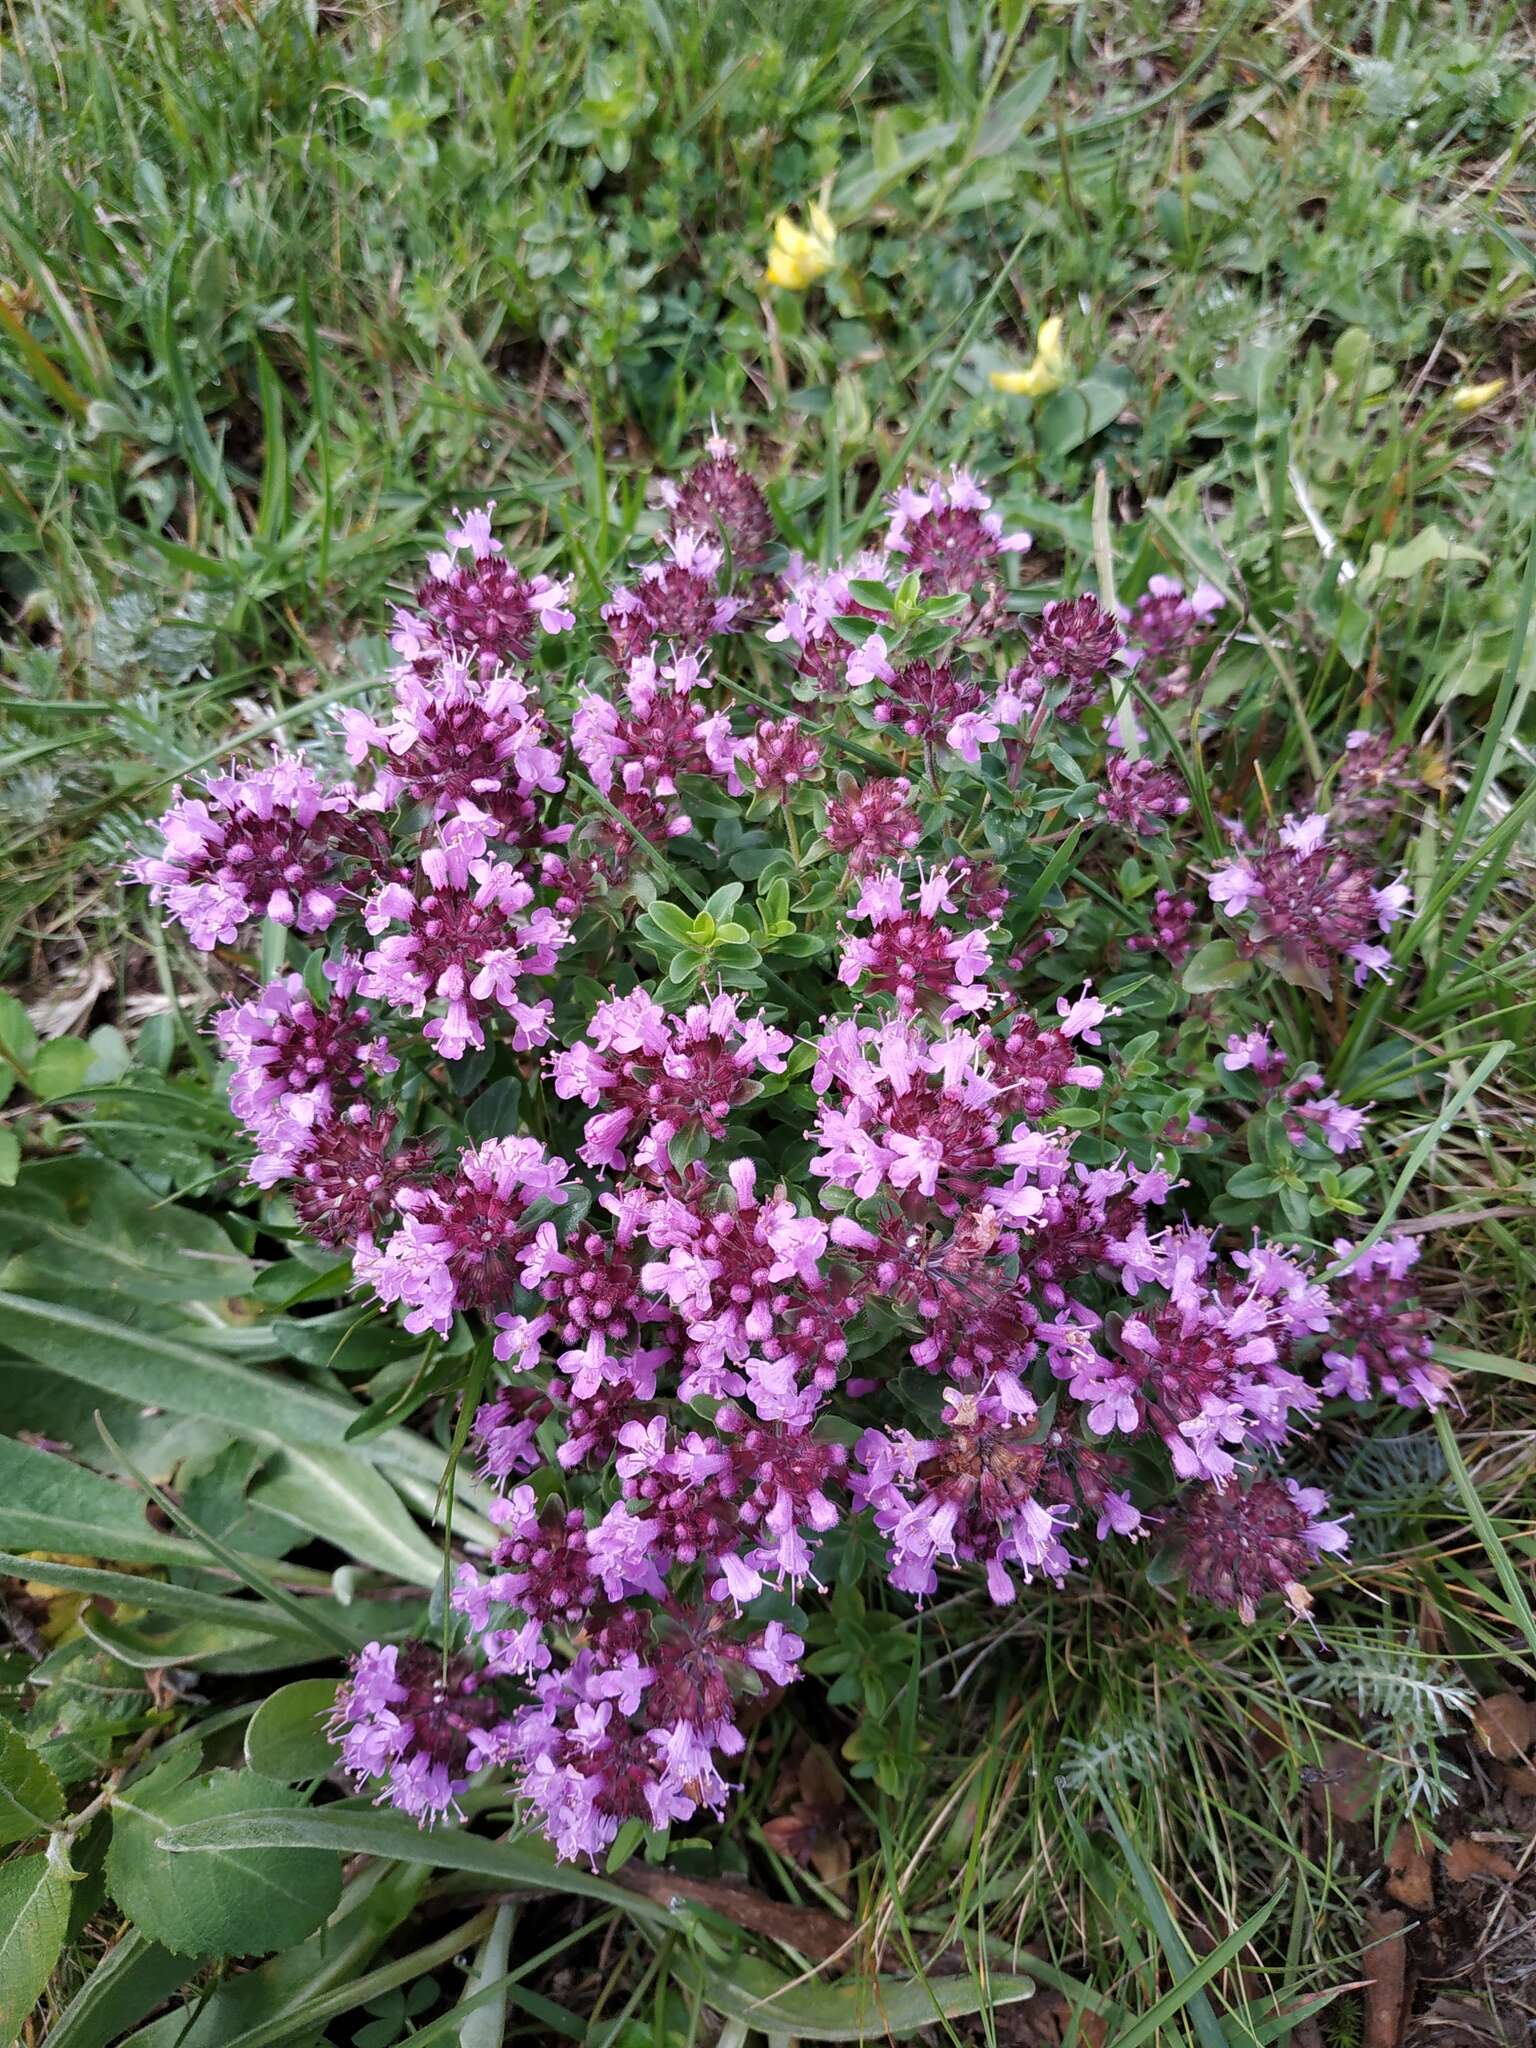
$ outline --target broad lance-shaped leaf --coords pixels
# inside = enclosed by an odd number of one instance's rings
[[[123,1398],[217,1421],[239,1436],[276,1447],[347,1450],[346,1431],[361,1411],[353,1404],[316,1390],[302,1382],[252,1370],[187,1341],[109,1320],[80,1307],[0,1291],[0,1326],[7,1346],[49,1369]],[[407,1429],[383,1433],[368,1443],[369,1461],[436,1487],[444,1470],[443,1454]],[[472,1500],[476,1491],[461,1474],[459,1488]],[[15,1363],[0,1357],[0,1372]]]
[[[54,1836],[47,1851],[0,1864],[0,2043],[9,2048],[25,2026],[58,1961],[66,1931],[73,1874],[62,1836]]]
[[[1025,1975],[995,1973],[908,1979],[891,1976],[854,1976],[835,1982],[789,1978],[757,1957],[741,1954],[723,1968],[707,1968],[699,1958],[686,1957],[680,1967],[694,1979],[705,2002],[720,2013],[770,2037],[785,2036],[807,2041],[865,2042],[909,2036],[940,2021],[967,2016],[1031,1998],[1037,1986]]]
[[[158,1837],[159,1848],[197,1867],[232,1851],[262,1848],[331,1848],[347,1855],[368,1854],[469,1872],[510,1888],[564,1892],[590,1899],[649,1921],[671,1924],[667,1909],[576,1866],[556,1862],[551,1847],[541,1840],[495,1841],[454,1828],[421,1829],[403,1816],[341,1802],[318,1810],[256,1809],[205,1819],[191,1819],[165,1829]]]
[[[156,1670],[182,1666],[226,1672],[263,1673],[316,1663],[336,1653],[314,1638],[290,1633],[281,1637],[221,1621],[191,1620],[158,1632],[129,1626],[94,1609],[86,1609],[80,1620],[84,1634],[131,1669]]]
[[[241,1600],[136,1575],[51,1562],[44,1565],[21,1554],[0,1550],[0,1577],[31,1579],[69,1591],[78,1591],[143,1609],[150,1614],[225,1626],[242,1632],[309,1643],[312,1635],[284,1611],[265,1602]],[[208,1562],[190,1543],[176,1562],[205,1567]]]
[[[159,1200],[129,1169],[102,1159],[79,1154],[30,1164],[15,1188],[0,1195],[0,1253],[24,1253],[23,1268],[36,1268],[40,1289],[51,1294],[54,1282],[100,1295],[123,1294],[136,1301],[165,1303],[238,1297],[249,1292],[256,1270],[211,1217],[176,1203]]]
[[[354,1558],[418,1586],[431,1587],[442,1575],[442,1555],[419,1531],[391,1487],[360,1454],[331,1450],[322,1455],[296,1448],[283,1451],[268,1467],[251,1491],[251,1502],[331,1542]]]
[[[45,1549],[130,1563],[195,1565],[206,1561],[186,1540],[157,1531],[145,1520],[143,1495],[60,1457],[0,1435],[0,1547],[11,1552]]]
[[[144,2015],[162,2002],[203,1966],[205,1958],[176,1956],[144,1935],[137,1927],[129,1926],[82,1984],[46,2037],[46,2048],[113,2048]]]

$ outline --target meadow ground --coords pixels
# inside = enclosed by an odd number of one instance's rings
[[[1420,1234],[1439,1357],[1457,1370],[1457,1408],[1329,1429],[1330,1483],[1356,1534],[1351,1564],[1319,1608],[1323,1632],[1190,1616],[1143,1576],[1101,1577],[1000,1610],[958,1593],[925,1610],[839,1588],[814,1638],[817,1693],[772,1721],[726,1822],[627,1872],[635,1908],[534,1891],[516,1914],[513,1979],[465,2016],[453,1957],[508,1932],[493,1874],[392,1864],[334,1954],[301,1947],[241,1977],[146,1940],[127,1958],[90,1849],[28,2041],[474,2043],[477,2013],[504,2014],[507,2039],[663,2044],[749,2038],[754,1973],[835,1946],[890,1980],[880,2024],[851,2028],[835,1987],[811,1983],[774,2037],[1139,2043],[1516,2043],[1536,2028],[1535,1605],[1536,1165],[1536,775],[1532,775],[1536,46],[1527,9],[1385,0],[1193,7],[858,4],[208,7],[35,0],[0,24],[0,931],[4,1285],[8,1441],[62,1440],[105,1473],[143,1472],[240,1553],[281,1559],[297,1510],[212,1394],[189,1399],[186,1355],[322,1378],[326,1356],[274,1349],[265,1318],[298,1300],[291,1262],[208,1301],[174,1277],[188,1259],[255,1243],[199,1023],[216,982],[119,884],[120,864],[169,790],[253,738],[305,740],[388,664],[381,625],[453,506],[491,497],[525,564],[563,566],[593,604],[630,558],[652,475],[687,462],[716,421],[750,453],[787,541],[835,554],[901,472],[974,462],[1033,536],[1031,594],[1074,593],[1104,560],[1105,504],[1122,581],[1156,567],[1225,592],[1235,624],[1213,673],[1240,747],[1210,760],[1232,799],[1260,811],[1302,764],[1321,780],[1362,723],[1399,743],[1384,834],[1415,891],[1394,978],[1349,1004],[1290,991],[1287,1020],[1347,1103],[1375,1103],[1365,1200]],[[198,1728],[217,1762],[266,1688],[234,1645],[176,1637],[159,1663],[117,1618],[76,1625],[95,1564],[152,1565],[58,1503],[53,1536],[0,1499],[0,1544],[54,1555],[62,1586],[11,1580],[7,1720],[40,1734],[72,1807]],[[773,219],[820,197],[838,226],[837,266],[803,295],[763,284]],[[39,1233],[27,1176],[86,1157],[132,1165],[90,1184],[70,1232]],[[1040,403],[992,387],[1062,315],[1069,381]],[[141,1327],[149,1378],[124,1380],[96,1316]],[[193,1631],[206,1576],[178,1560]],[[986,1996],[1025,1971],[1037,1997]]]

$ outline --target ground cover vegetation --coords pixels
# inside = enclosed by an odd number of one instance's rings
[[[524,9],[115,9],[49,3],[7,18],[0,248],[0,825],[6,842],[0,1009],[0,1559],[10,1640],[0,1677],[0,2011],[10,2040],[91,2043],[881,2040],[1388,2044],[1526,2039],[1536,2006],[1531,833],[1531,28],[1517,9],[1463,7]]]

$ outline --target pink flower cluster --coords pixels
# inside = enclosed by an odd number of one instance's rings
[[[1157,578],[1127,618],[1086,595],[1015,613],[1006,564],[1027,545],[966,472],[897,493],[879,549],[837,569],[790,561],[775,590],[769,506],[734,448],[714,440],[703,463],[662,493],[663,529],[630,584],[589,603],[592,676],[555,666],[577,614],[571,586],[512,566],[481,512],[460,518],[396,634],[391,700],[340,722],[356,784],[287,757],[177,798],[136,874],[199,948],[238,944],[258,916],[287,924],[295,966],[216,1019],[234,1110],[253,1139],[252,1180],[322,1242],[350,1252],[355,1283],[429,1346],[444,1339],[500,1369],[468,1425],[497,1540],[457,1562],[448,1658],[419,1644],[371,1644],[339,1697],[336,1727],[352,1777],[423,1821],[450,1814],[476,1771],[501,1770],[563,1855],[600,1859],[630,1821],[657,1830],[721,1808],[745,1745],[744,1718],[799,1675],[805,1615],[858,1519],[898,1591],[925,1600],[953,1573],[1002,1602],[1084,1567],[1097,1543],[1167,1540],[1199,1594],[1248,1615],[1271,1593],[1303,1612],[1308,1573],[1347,1543],[1322,1495],[1279,1469],[1328,1399],[1444,1399],[1404,1238],[1359,1253],[1250,1231],[1223,1240],[1180,1175],[1253,1128],[1286,1131],[1309,1172],[1360,1145],[1365,1120],[1224,995],[1180,1013],[1184,1068],[1155,1113],[1127,1110],[1158,1033],[1135,1036],[1135,990],[1169,974],[1151,957],[1108,990],[1118,947],[1180,965],[1200,942],[1198,902],[1179,885],[1191,798],[1168,764],[1127,756],[1101,701],[1115,674],[1176,676],[1220,602]],[[1209,892],[1246,956],[1314,985],[1341,956],[1370,973],[1407,898],[1307,817],[1217,866]],[[1047,865],[1064,805],[1154,843],[1124,932],[1091,957]],[[718,954],[658,956],[644,934],[695,925],[665,891],[701,904],[725,875],[751,888]],[[744,659],[754,620],[776,665],[774,689]]]
[[[1270,961],[1288,979],[1326,994],[1334,965],[1341,958],[1352,962],[1354,984],[1361,987],[1372,973],[1391,978],[1392,955],[1380,941],[1407,908],[1411,893],[1403,878],[1381,885],[1357,858],[1329,843],[1327,814],[1317,813],[1290,819],[1260,845],[1216,866],[1209,883],[1210,898],[1238,928],[1240,951]]]

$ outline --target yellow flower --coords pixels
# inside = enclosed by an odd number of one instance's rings
[[[1475,384],[1466,384],[1453,388],[1449,394],[1449,401],[1452,407],[1461,413],[1471,413],[1490,403],[1499,396],[1506,387],[1507,379],[1502,376]]]
[[[809,230],[802,229],[789,215],[781,215],[776,221],[766,274],[766,282],[784,289],[802,292],[832,269],[836,261],[837,231],[832,219],[820,204],[813,202],[807,208]]]
[[[1038,329],[1035,357],[1025,369],[991,372],[990,381],[993,388],[1005,394],[1042,397],[1060,389],[1070,381],[1069,365],[1062,342],[1063,320],[1060,316],[1051,316]]]

